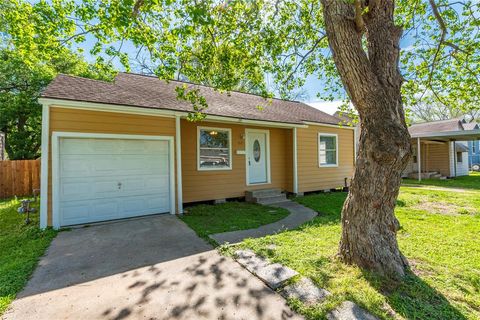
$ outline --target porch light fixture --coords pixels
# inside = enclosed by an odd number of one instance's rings
[[[215,136],[219,133],[218,132],[214,130],[213,130],[209,132],[210,135]]]

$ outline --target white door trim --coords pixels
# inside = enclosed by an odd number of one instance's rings
[[[177,173],[177,206],[178,214],[183,214],[183,190],[182,181],[183,183],[182,176],[182,161],[181,132],[181,120],[178,115],[176,118],[176,157],[177,163],[176,161]]]
[[[41,170],[40,193],[40,228],[45,229],[48,224],[48,188],[49,152],[49,116],[50,110],[49,105],[43,103],[42,110],[42,116],[41,149]]]
[[[254,185],[262,185],[271,184],[271,177],[270,154],[270,131],[268,130],[260,129],[256,129],[246,128],[245,131],[245,149],[246,153],[245,155],[246,177],[246,184],[247,186]],[[248,139],[248,133],[251,133],[249,132],[256,133],[254,132],[261,133],[265,133],[266,135],[266,145],[267,155],[266,159],[267,163],[267,182],[261,183],[250,183],[249,180],[249,175],[248,152],[249,148]]]
[[[61,138],[89,138],[112,139],[146,140],[159,140],[168,141],[169,145],[169,171],[170,179],[169,183],[170,201],[170,213],[175,215],[175,178],[174,167],[175,169],[174,160],[174,140],[173,136],[159,136],[141,135],[119,134],[87,133],[69,132],[52,132],[52,143],[51,141],[52,149],[52,224],[55,229],[60,228],[60,219],[58,210],[60,197],[59,196],[59,185],[60,181],[59,172],[59,143]]]

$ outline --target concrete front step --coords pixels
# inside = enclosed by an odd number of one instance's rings
[[[272,196],[257,198],[255,198],[253,202],[260,204],[266,205],[271,204],[278,203],[282,202],[287,201],[286,195],[285,194],[281,194],[279,195]]]
[[[422,179],[442,179],[445,177],[440,174],[441,173],[435,172],[424,172],[420,174],[420,175]],[[409,174],[409,178],[414,179],[418,179],[419,175],[417,172]]]
[[[282,193],[280,189],[260,189],[262,190],[246,191],[245,196],[246,201],[255,203],[264,204],[272,204],[287,201],[286,194]]]
[[[265,197],[277,195],[281,194],[283,192],[279,189],[258,189],[260,190],[246,191],[245,194],[247,198],[252,198]]]

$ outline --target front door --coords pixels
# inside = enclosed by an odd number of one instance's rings
[[[262,130],[249,130],[246,132],[247,164],[248,168],[247,173],[248,184],[269,183],[269,166],[268,131]]]

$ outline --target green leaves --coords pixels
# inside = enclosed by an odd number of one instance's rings
[[[191,103],[193,111],[188,113],[187,120],[192,121],[198,121],[203,120],[206,116],[204,110],[208,107],[207,102],[204,96],[200,92],[199,88],[190,89],[185,83],[183,86],[179,86],[175,88],[177,95],[177,99],[186,101]]]
[[[320,3],[311,0],[253,1],[236,0],[230,1],[145,0],[141,1],[93,0],[60,0],[29,2],[25,0],[5,0],[0,5],[0,31],[6,35],[3,46],[14,48],[26,63],[31,65],[49,59],[65,49],[76,51],[78,47],[95,57],[97,66],[120,64],[127,70],[140,67],[164,79],[176,78],[213,86],[221,90],[236,90],[252,92],[266,97],[274,95],[289,98],[310,79],[318,79],[318,96],[322,99],[348,99],[333,62],[324,28],[323,13]],[[404,28],[400,68],[406,80],[404,87],[404,99],[407,106],[419,103],[440,103],[470,110],[479,106],[480,34],[480,4],[471,0],[459,2],[434,0],[446,27],[445,31],[432,13],[432,7],[428,0],[396,0],[395,22]]]
[[[111,69],[102,65],[90,65],[84,62],[81,57],[65,49],[55,53],[47,60],[29,60],[27,56],[14,50],[2,49],[0,53],[0,130],[6,134],[6,150],[10,159],[34,159],[40,157],[41,119],[42,108],[37,101],[41,91],[59,72],[77,75],[86,77],[107,79],[111,77]]]

